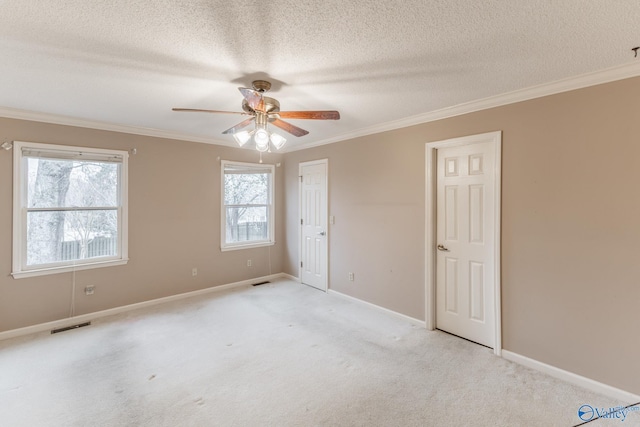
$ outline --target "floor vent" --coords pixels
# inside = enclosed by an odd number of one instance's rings
[[[51,334],[53,334],[63,332],[70,330],[76,329],[87,326],[91,325],[91,322],[84,322],[86,323],[82,323],[70,326],[55,329],[51,330]]]
[[[265,284],[272,283],[269,281],[265,281],[261,282],[253,284],[253,286],[257,286]]]

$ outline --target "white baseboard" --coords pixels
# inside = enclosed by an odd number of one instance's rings
[[[327,293],[341,298],[359,303],[389,314],[406,321],[414,325],[419,327],[426,328],[426,322],[418,319],[413,318],[380,306],[373,304],[351,296],[329,289]]]
[[[284,273],[280,273],[279,277],[288,279],[293,281],[300,282],[300,280],[299,278],[289,274]]]
[[[156,305],[211,293],[218,292],[251,285],[258,282],[290,277],[291,276],[280,273],[212,287],[165,297],[104,310],[53,321],[16,329],[0,332],[0,341],[3,340],[31,334],[65,327],[91,321],[96,319],[121,313],[137,309]]]
[[[596,393],[598,393],[628,404],[640,402],[640,396],[596,381],[573,373],[506,350],[502,350],[502,357],[505,359],[544,373],[553,377],[581,387]]]

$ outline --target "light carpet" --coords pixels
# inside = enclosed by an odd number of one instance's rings
[[[581,422],[576,411],[583,403],[602,408],[616,406],[620,403],[494,356],[491,350],[439,331],[429,332],[383,312],[287,280],[196,297],[95,320],[91,326],[53,335],[42,333],[0,342],[0,426],[454,426],[573,426]],[[593,421],[587,427],[640,425],[640,413],[628,413],[625,421],[614,419]]]

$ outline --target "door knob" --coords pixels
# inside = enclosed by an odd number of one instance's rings
[[[437,247],[438,250],[441,251],[447,252],[450,250],[448,249],[441,244],[440,243]]]
[[[326,234],[326,232],[324,231],[316,233],[321,236],[325,236]]]

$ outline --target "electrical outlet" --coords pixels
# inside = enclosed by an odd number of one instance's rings
[[[84,288],[85,295],[93,295],[95,292],[95,285],[89,285]]]
[[[348,275],[349,282],[350,281],[354,281],[354,274],[353,272],[349,272]]]
[[[247,267],[252,267],[252,260],[250,259],[248,260],[247,261]]]
[[[192,268],[192,275],[193,277],[197,276],[198,273],[197,268]]]

